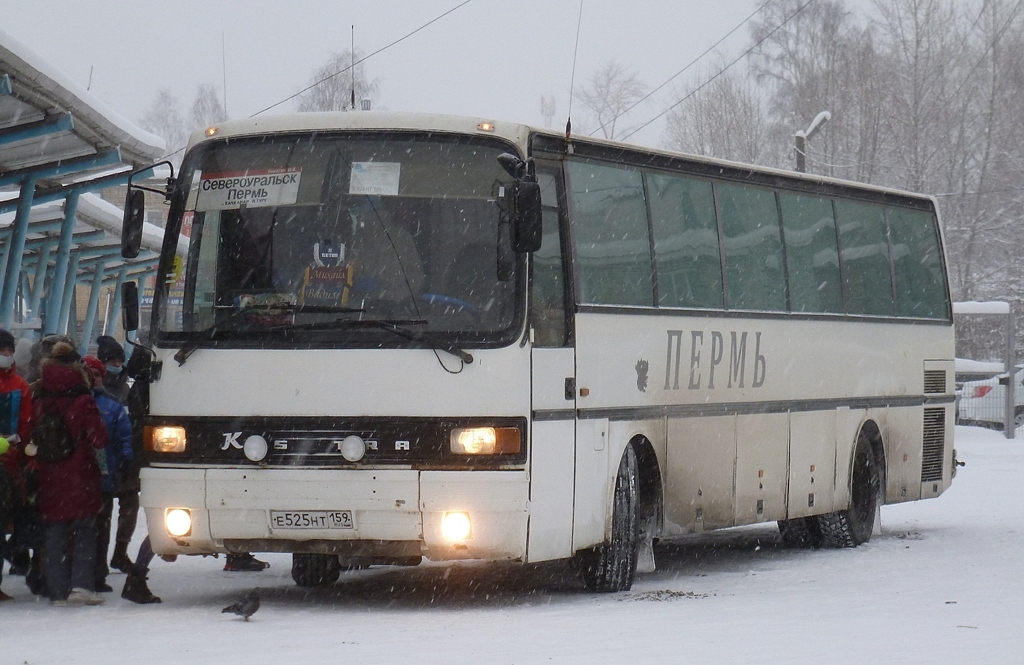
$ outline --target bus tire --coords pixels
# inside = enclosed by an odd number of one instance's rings
[[[340,578],[341,568],[337,556],[324,554],[300,553],[292,553],[292,560],[291,577],[298,587],[313,587],[333,584]]]
[[[778,520],[778,526],[782,542],[786,547],[801,549],[816,549],[821,547],[823,539],[821,530],[818,523],[818,519],[813,517]]]
[[[597,592],[616,592],[630,589],[636,572],[640,533],[639,506],[639,484],[637,458],[633,445],[628,445],[619,464],[615,484],[610,542],[577,553],[575,560],[584,582],[589,590]]]
[[[880,465],[867,435],[862,431],[858,438],[853,462],[850,505],[847,509],[819,516],[817,520],[822,534],[823,544],[828,547],[839,548],[855,547],[869,541],[873,530],[880,493],[881,481]]]

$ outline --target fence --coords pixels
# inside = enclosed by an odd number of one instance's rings
[[[954,319],[957,325],[957,423],[972,424],[1003,429],[1007,439],[1014,439],[1016,428],[1024,426],[1024,372],[1016,367],[1014,318],[1008,302],[959,302],[953,304]],[[978,324],[986,330],[980,331],[988,343],[978,342]],[[985,356],[987,361],[965,359],[966,355]],[[1000,328],[1002,339],[994,348],[990,342],[999,336]],[[993,361],[1002,354],[1002,362]]]

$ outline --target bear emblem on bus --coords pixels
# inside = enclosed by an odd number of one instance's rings
[[[646,392],[648,381],[649,361],[641,359],[636,362],[635,368],[637,375],[637,382],[636,380],[637,387],[640,392]]]

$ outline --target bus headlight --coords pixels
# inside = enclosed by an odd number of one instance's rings
[[[190,512],[185,509],[168,509],[165,514],[165,525],[168,532],[171,536],[178,537],[182,537],[190,535],[192,527],[192,522]]]
[[[511,454],[518,453],[521,447],[521,438],[519,429],[512,427],[474,427],[472,428],[456,428],[451,431],[450,440],[450,448],[452,453],[467,455]]]
[[[179,453],[184,452],[186,445],[186,437],[185,428],[178,426],[145,426],[145,448],[154,452],[163,453]]]
[[[442,514],[441,529],[442,535],[448,542],[460,542],[468,539],[471,533],[471,522],[468,513],[462,512],[450,512]]]

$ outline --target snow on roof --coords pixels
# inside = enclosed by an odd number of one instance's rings
[[[76,121],[76,133],[84,125],[106,143],[121,147],[123,159],[129,163],[143,163],[153,161],[163,154],[166,147],[164,139],[141,129],[109,108],[22,43],[0,29],[0,63],[6,64],[15,85],[20,83],[39,95],[72,113]]]
[[[961,373],[980,374],[996,374],[1004,372],[1005,363],[999,362],[990,362],[959,358],[955,358],[954,367],[954,371],[959,374]]]
[[[79,215],[86,218],[91,226],[111,233],[116,237],[120,237],[123,215],[123,211],[118,207],[104,200],[96,194],[87,193],[81,196],[79,204]],[[154,224],[148,222],[144,224],[142,248],[160,254],[163,240],[164,229]],[[179,236],[177,253],[183,256],[187,255],[190,240],[184,236]]]
[[[978,301],[967,301],[963,302],[953,302],[953,314],[1010,314],[1010,306],[1008,302],[998,301],[976,302]]]

